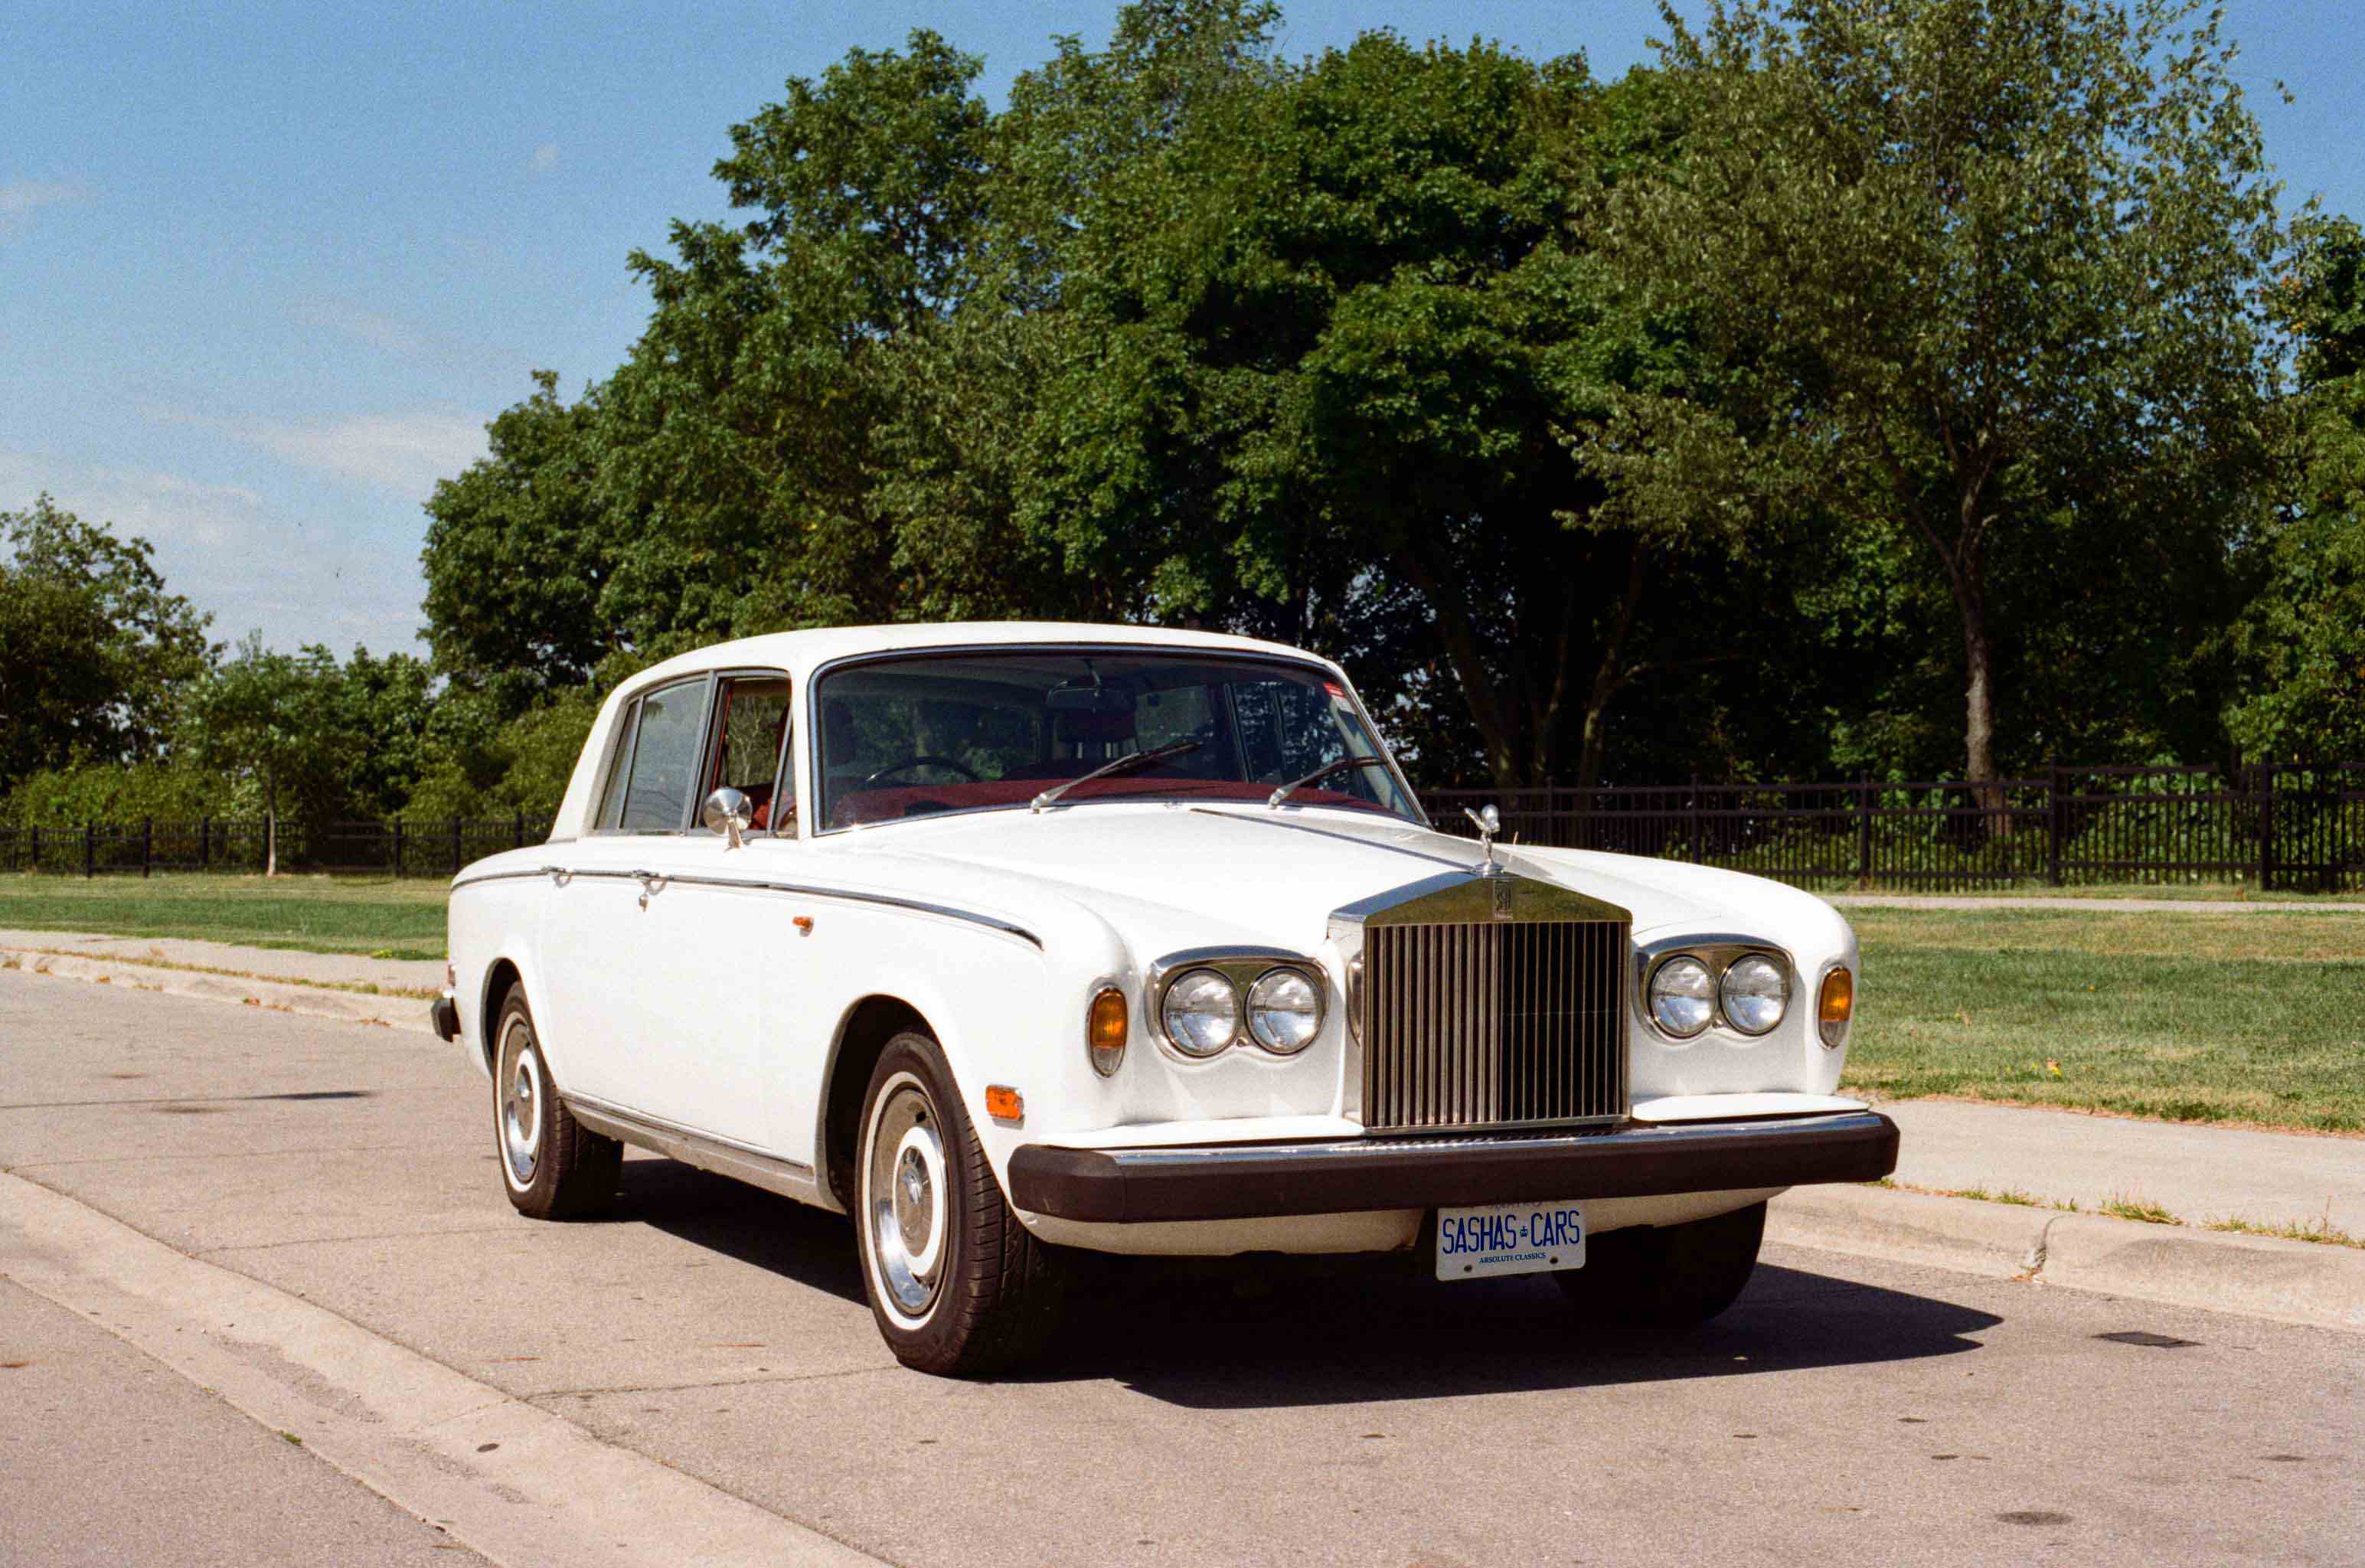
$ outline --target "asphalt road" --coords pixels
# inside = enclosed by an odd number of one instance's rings
[[[418,1036],[0,972],[0,1165],[30,1184],[0,1215],[65,1211],[54,1193],[124,1223],[0,1235],[0,1267],[58,1296],[104,1260],[72,1255],[162,1241],[254,1302],[256,1281],[483,1387],[707,1485],[717,1506],[762,1508],[883,1560],[926,1564],[1993,1562],[2365,1562],[2365,1338],[1794,1249],[1773,1249],[1736,1309],[1693,1333],[1604,1338],[1572,1327],[1550,1282],[1112,1278],[1077,1313],[1056,1359],[1023,1380],[965,1385],[904,1372],[883,1352],[862,1302],[845,1223],[657,1159],[629,1159],[615,1219],[556,1226],[516,1218],[493,1170],[488,1089],[454,1049]],[[106,1310],[89,1322],[0,1286],[0,1562],[103,1559],[120,1523],[75,1484],[138,1473],[143,1517],[231,1484],[262,1502],[182,1533],[182,1561],[465,1561],[459,1540],[504,1562],[548,1561],[529,1533],[435,1532],[242,1416],[160,1365],[200,1339],[257,1355],[185,1284],[155,1287],[158,1316]],[[340,1429],[368,1474],[368,1419]],[[315,1389],[323,1411],[379,1396]],[[322,1551],[305,1532],[330,1529],[351,1544]],[[649,1518],[650,1546],[663,1549],[670,1518]]]

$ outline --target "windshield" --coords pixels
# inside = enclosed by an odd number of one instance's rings
[[[1276,661],[1115,650],[1093,654],[1015,651],[917,656],[865,663],[828,673],[817,684],[821,827],[835,828],[948,811],[1026,806],[1040,793],[1133,755],[1172,748],[1170,755],[1075,785],[1059,796],[1059,807],[1119,798],[1180,798],[1262,804],[1273,790],[1337,760],[1384,755],[1344,688],[1317,668]],[[1357,808],[1418,820],[1418,812],[1390,767],[1355,766],[1291,793],[1289,805]]]

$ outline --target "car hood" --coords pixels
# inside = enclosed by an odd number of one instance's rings
[[[1332,911],[1445,873],[1472,870],[1482,857],[1475,843],[1395,822],[1334,811],[1266,812],[1261,810],[1109,803],[1046,812],[986,812],[937,822],[900,823],[891,833],[865,834],[863,850],[896,858],[950,863],[1048,885],[1132,927],[1134,936],[1156,943],[1251,939],[1304,951],[1323,941]],[[1508,846],[1498,851],[1507,868],[1568,888],[1631,911],[1637,929],[1704,918],[1717,906],[1666,885],[1664,863],[1613,856],[1528,853]]]

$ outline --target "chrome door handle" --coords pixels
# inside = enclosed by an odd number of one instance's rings
[[[549,876],[552,879],[555,886],[563,888],[570,881],[574,873],[566,868],[555,865],[546,865],[539,868],[541,872]]]
[[[646,870],[634,870],[628,874],[639,881],[641,890],[638,898],[639,907],[645,909],[652,894],[662,891],[667,884],[667,878],[661,874]]]

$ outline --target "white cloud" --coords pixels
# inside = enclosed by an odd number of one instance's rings
[[[20,510],[46,490],[59,506],[90,521],[106,523],[117,534],[143,536],[161,547],[174,545],[217,550],[234,546],[252,533],[263,498],[246,487],[209,484],[160,472],[63,464],[23,454],[0,453],[0,510]]]
[[[322,328],[389,353],[411,353],[422,347],[422,340],[408,327],[392,318],[342,301],[330,300],[304,306],[295,315],[300,324]]]
[[[18,179],[0,185],[0,233],[13,232],[30,221],[32,214],[44,207],[79,204],[88,198],[86,189],[78,183]]]
[[[560,149],[555,142],[545,142],[537,146],[532,151],[530,162],[531,172],[536,175],[553,173],[560,164]]]
[[[436,480],[454,477],[486,452],[483,421],[464,415],[432,411],[354,416],[296,423],[248,419],[227,419],[159,409],[151,416],[163,421],[210,430],[261,449],[293,465],[385,488],[419,501],[426,500]]]
[[[60,507],[118,534],[149,539],[168,588],[215,616],[211,635],[225,642],[259,628],[271,646],[288,650],[308,642],[324,642],[341,653],[358,642],[382,651],[415,648],[420,586],[409,537],[369,537],[343,515],[308,523],[282,504],[245,487],[201,482],[168,473],[81,465],[31,454],[0,452],[0,510],[18,510],[47,490]]]

